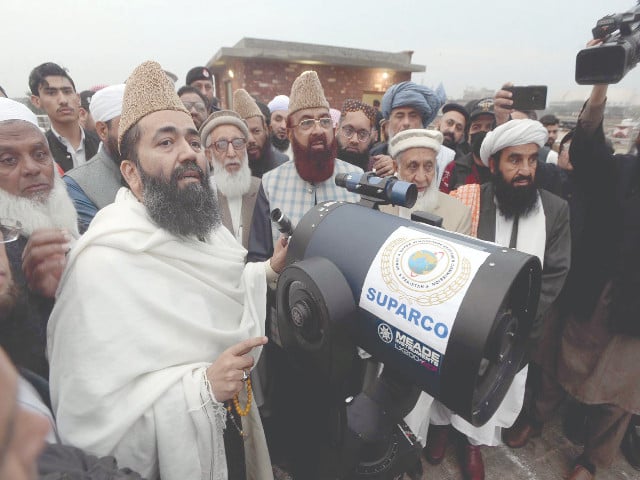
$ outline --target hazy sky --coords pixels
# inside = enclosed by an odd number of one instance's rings
[[[387,51],[414,50],[413,62],[427,66],[427,73],[414,75],[414,81],[434,86],[442,81],[450,98],[460,96],[466,86],[495,89],[508,79],[519,85],[547,84],[551,101],[566,98],[568,92],[577,90],[574,79],[575,55],[591,37],[591,29],[602,15],[626,11],[635,5],[634,0],[440,0],[350,1],[324,0],[210,1],[126,0],[2,0],[0,15],[2,21],[0,57],[0,83],[11,96],[20,96],[28,90],[27,76],[33,67],[45,61],[53,61],[68,68],[79,91],[96,84],[110,84],[123,82],[135,66],[145,60],[154,59],[179,76],[177,86],[181,86],[190,67],[206,63],[222,46],[231,47],[244,36]],[[626,76],[611,96],[620,99],[634,94],[640,100],[640,67]],[[588,87],[577,93],[587,95]]]

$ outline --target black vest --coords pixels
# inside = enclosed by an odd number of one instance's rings
[[[73,163],[73,159],[71,155],[64,144],[60,142],[52,130],[48,130],[45,135],[49,144],[49,147],[52,155],[57,164],[62,168],[64,172],[70,170],[74,167]],[[86,130],[84,131],[85,137],[84,143],[85,153],[85,157],[87,161],[93,157],[97,153],[100,142],[99,137],[94,133]]]

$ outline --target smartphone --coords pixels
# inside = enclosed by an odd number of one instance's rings
[[[505,88],[505,90],[512,92],[513,109],[522,111],[535,110],[543,110],[546,108],[547,86],[535,85],[537,86],[514,86]]]

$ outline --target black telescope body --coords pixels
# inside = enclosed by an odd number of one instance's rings
[[[608,16],[599,20],[592,32],[594,39],[602,39],[605,43],[581,50],[577,55],[575,77],[577,83],[582,85],[605,84],[616,84],[640,61],[640,4],[627,12]]]
[[[511,249],[413,222],[350,203],[326,202],[311,209],[297,225],[290,241],[286,267],[279,277],[277,292],[277,321],[281,345],[292,354],[309,359],[328,377],[339,376],[350,355],[341,353],[346,345],[357,345],[409,382],[436,398],[474,425],[485,424],[497,410],[522,363],[540,292],[541,268],[538,258]],[[450,318],[440,313],[447,310]]]

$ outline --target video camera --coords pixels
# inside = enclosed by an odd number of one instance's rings
[[[620,81],[640,60],[640,0],[637,5],[627,12],[605,16],[599,20],[592,31],[594,39],[601,39],[605,42],[600,45],[581,50],[577,55],[575,77],[577,83],[582,85],[605,84],[614,84]]]

